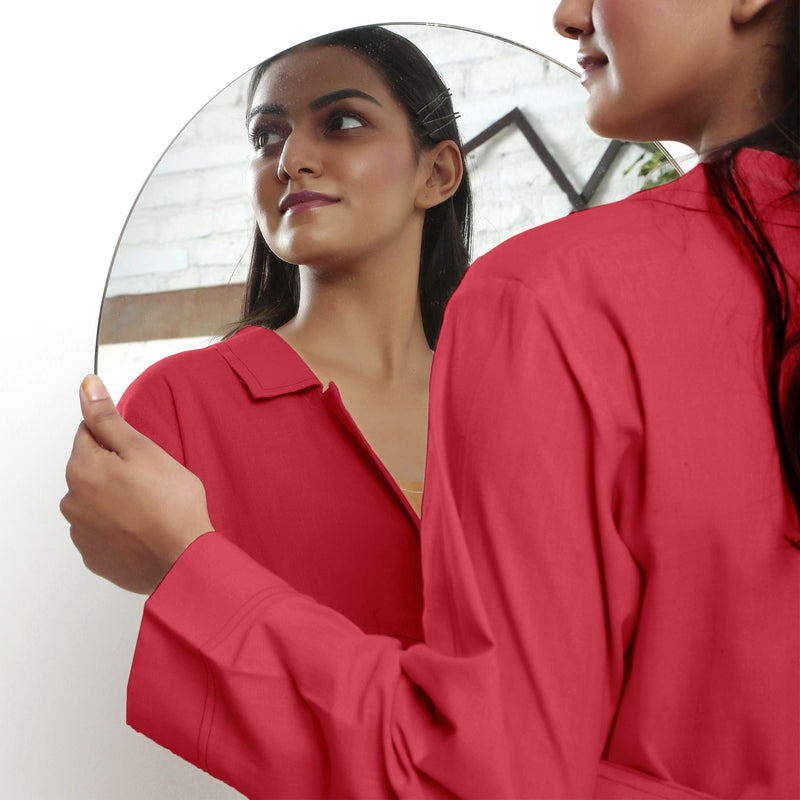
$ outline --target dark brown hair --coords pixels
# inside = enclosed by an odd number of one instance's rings
[[[776,59],[777,67],[775,77],[785,89],[783,105],[778,115],[765,126],[711,154],[703,164],[710,187],[736,232],[748,250],[762,287],[765,303],[763,338],[764,362],[773,428],[783,474],[796,511],[800,519],[800,363],[797,356],[800,343],[797,318],[799,310],[792,305],[792,288],[796,288],[795,278],[787,273],[760,220],[759,215],[736,168],[736,154],[744,147],[772,150],[794,163],[794,194],[800,203],[800,0],[786,0],[776,23],[787,33],[784,47]],[[800,550],[800,534],[789,542]]]

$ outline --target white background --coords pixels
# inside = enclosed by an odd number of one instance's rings
[[[143,599],[121,592],[85,571],[57,508],[65,489],[63,471],[78,420],[77,388],[84,374],[92,370],[96,326],[106,273],[126,216],[149,172],[174,135],[213,94],[268,54],[325,31],[371,22],[420,21],[454,24],[506,36],[572,64],[574,48],[550,31],[551,1],[474,4],[456,0],[384,2],[323,3],[248,3],[235,0],[209,4],[143,0],[134,4],[79,2],[32,3],[5,10],[2,31],[2,122],[0,126],[3,286],[0,296],[3,377],[0,485],[4,526],[0,571],[0,796],[17,800],[28,798],[176,798],[231,797],[230,792],[124,727],[124,689]]]

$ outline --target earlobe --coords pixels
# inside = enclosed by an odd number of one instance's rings
[[[732,21],[738,25],[742,25],[751,21],[767,7],[772,5],[776,0],[732,0],[731,17]]]
[[[461,182],[463,171],[463,165],[460,151],[457,145],[451,139],[437,143],[431,150],[423,152],[422,157],[426,162],[425,180],[418,193],[416,204],[417,208],[424,209],[431,208],[449,199],[457,190]]]

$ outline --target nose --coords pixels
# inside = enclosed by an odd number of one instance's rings
[[[574,39],[591,34],[594,30],[592,22],[592,14],[593,0],[560,0],[553,17],[553,25],[558,33],[567,38]]]
[[[302,174],[314,176],[321,174],[322,165],[319,153],[311,137],[305,132],[295,129],[285,139],[277,165],[277,174],[280,181],[287,182],[291,180],[297,180]]]

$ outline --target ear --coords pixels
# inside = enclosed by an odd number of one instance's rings
[[[769,6],[773,5],[776,0],[732,0],[731,14],[731,18],[734,23],[738,25],[742,25],[748,23]]]
[[[455,193],[459,186],[463,175],[463,165],[459,147],[451,140],[446,140],[436,144],[432,149],[421,152],[420,160],[424,182],[420,188],[416,198],[415,207],[419,209],[426,209],[431,208],[447,200]]]

